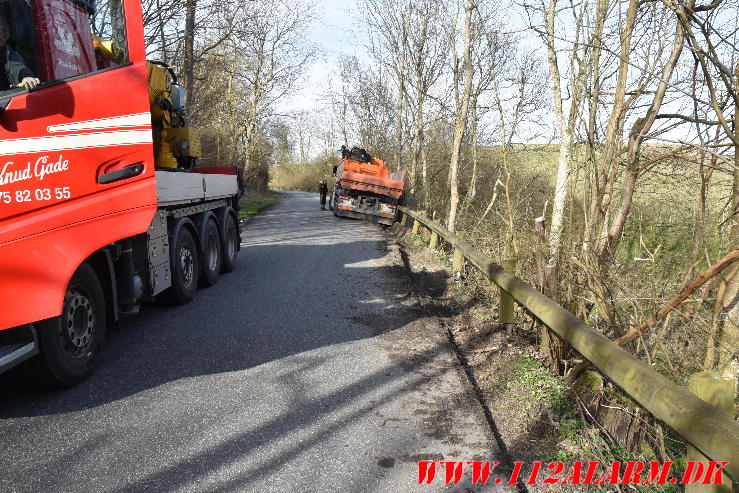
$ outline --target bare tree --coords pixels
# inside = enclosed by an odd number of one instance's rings
[[[410,57],[408,40],[412,13],[414,8],[412,2],[406,0],[400,3],[392,0],[365,0],[365,6],[368,14],[367,19],[369,26],[374,29],[375,36],[368,37],[368,49],[373,58],[388,69],[392,73],[397,90],[395,102],[395,141],[394,158],[396,169],[400,169],[403,164],[403,136],[405,103],[407,99],[408,62]]]
[[[378,156],[390,155],[394,148],[394,125],[396,104],[392,90],[390,77],[387,70],[383,67],[373,69],[363,66],[356,57],[342,59],[341,78],[348,82],[342,87],[343,95],[347,101],[349,111],[353,117],[356,137],[359,144]],[[362,73],[362,77],[357,76]]]
[[[465,75],[464,80],[464,89],[457,112],[454,130],[454,136],[450,166],[450,198],[449,213],[447,219],[447,228],[451,231],[455,231],[459,201],[459,164],[461,148],[467,125],[468,112],[474,72],[474,66],[472,62],[472,16],[476,6],[472,0],[466,0],[464,10],[464,34],[463,51]],[[455,81],[461,79],[455,72]]]
[[[472,57],[475,68],[475,76],[471,93],[470,108],[471,117],[469,127],[472,169],[463,209],[464,213],[477,196],[477,187],[479,162],[480,132],[480,123],[491,107],[481,107],[481,102],[490,97],[489,92],[499,88],[501,77],[508,77],[511,69],[516,63],[515,38],[501,34],[501,28],[498,16],[497,5],[480,3],[475,10],[475,15],[473,19],[475,36]],[[515,75],[510,77],[515,80]]]
[[[255,155],[258,127],[265,111],[294,87],[311,59],[313,50],[303,37],[306,25],[312,20],[310,8],[305,2],[294,0],[289,2],[266,1],[254,4],[250,13],[239,20],[236,30],[234,54],[244,61],[237,69],[237,79],[243,84],[246,106],[243,122],[243,134],[245,145],[243,172],[246,186],[259,191],[267,188],[268,174],[267,163],[258,161]]]
[[[411,68],[408,85],[413,89],[413,149],[410,174],[410,189],[414,194],[417,189],[418,172],[420,167],[424,203],[429,204],[428,163],[425,146],[426,107],[432,88],[441,76],[446,53],[446,44],[443,34],[442,22],[446,11],[443,4],[437,0],[424,0],[411,5],[409,25],[411,26],[405,39],[408,64]]]
[[[576,126],[581,113],[584,89],[588,68],[583,56],[590,45],[584,42],[583,24],[587,13],[587,3],[580,4],[578,11],[573,5],[574,35],[571,45],[565,49],[567,70],[566,74],[561,73],[557,46],[555,23],[559,7],[557,0],[550,0],[548,6],[542,4],[545,20],[545,43],[551,77],[554,108],[560,140],[558,162],[550,228],[548,238],[549,254],[548,269],[549,275],[553,277],[547,284],[553,285],[556,274],[564,220],[564,213]],[[564,76],[568,82],[569,107],[565,116],[564,96],[561,81]]]

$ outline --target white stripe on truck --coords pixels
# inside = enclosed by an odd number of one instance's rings
[[[110,130],[119,128],[147,126],[151,126],[151,116],[149,112],[119,116],[62,124],[52,125],[47,127],[48,133],[55,133],[77,131],[106,129]]]
[[[57,136],[4,140],[0,141],[0,156],[39,153],[48,153],[57,151],[132,145],[152,144],[152,132],[149,128],[140,130],[127,130]]]

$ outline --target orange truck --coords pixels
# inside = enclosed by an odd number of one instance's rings
[[[328,206],[336,216],[341,216],[362,219],[387,225],[392,225],[396,216],[396,208],[403,197],[406,173],[405,169],[390,173],[383,160],[373,158],[363,149],[354,147],[350,150],[342,145],[339,165],[334,168],[336,184]]]

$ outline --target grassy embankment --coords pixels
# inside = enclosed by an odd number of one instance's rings
[[[443,244],[435,251],[428,250],[428,232],[421,230],[417,236],[406,229],[391,238],[407,255],[410,278],[414,284],[413,292],[422,298],[433,298],[427,315],[438,318],[440,325],[449,329],[472,371],[494,419],[500,436],[513,460],[524,462],[522,477],[530,475],[532,461],[598,461],[602,464],[618,461],[670,460],[674,462],[673,473],[678,478],[685,470],[685,443],[668,430],[655,437],[654,421],[640,411],[632,400],[620,393],[596,371],[586,372],[573,388],[566,385],[560,377],[552,374],[539,354],[538,330],[519,312],[516,327],[510,336],[497,325],[496,302],[490,295],[497,290],[473,269],[468,269],[461,279],[452,274],[450,252],[443,249]],[[610,436],[626,423],[630,433],[636,428],[631,452]],[[678,491],[674,485],[653,485],[638,491],[671,492]],[[572,490],[570,485],[546,485],[547,493],[564,493]],[[631,427],[629,418],[616,419],[622,414],[642,424],[642,429]],[[612,491],[604,487],[583,488],[582,491]],[[591,412],[598,417],[598,426],[592,422]],[[608,417],[594,410],[608,409]],[[532,485],[531,493],[545,490]],[[607,472],[602,467],[597,473],[599,477]]]
[[[255,215],[263,209],[276,203],[281,199],[281,195],[278,192],[268,191],[263,193],[247,192],[245,193],[240,202],[241,208],[239,212],[239,217],[243,219]]]
[[[310,162],[300,164],[288,165],[284,164],[272,170],[271,173],[270,187],[288,190],[293,190],[313,192],[318,192],[318,184],[322,178],[330,179],[333,165],[338,164],[338,161],[332,157],[331,159],[324,158],[320,158]]]

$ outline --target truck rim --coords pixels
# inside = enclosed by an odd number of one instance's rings
[[[180,266],[184,279],[186,287],[187,286],[191,285],[193,278],[193,265],[194,265],[192,253],[187,247],[182,247],[180,254]]]
[[[77,357],[82,356],[85,354],[93,339],[95,323],[95,312],[93,303],[90,300],[79,288],[74,287],[69,290],[68,307],[66,314],[63,332],[64,345],[70,355]]]
[[[210,271],[215,271],[218,266],[218,256],[220,247],[218,237],[216,233],[211,233],[208,237],[207,253],[208,257],[208,263]]]
[[[234,227],[229,227],[227,231],[227,240],[226,251],[229,258],[234,258],[236,251],[236,231]]]

